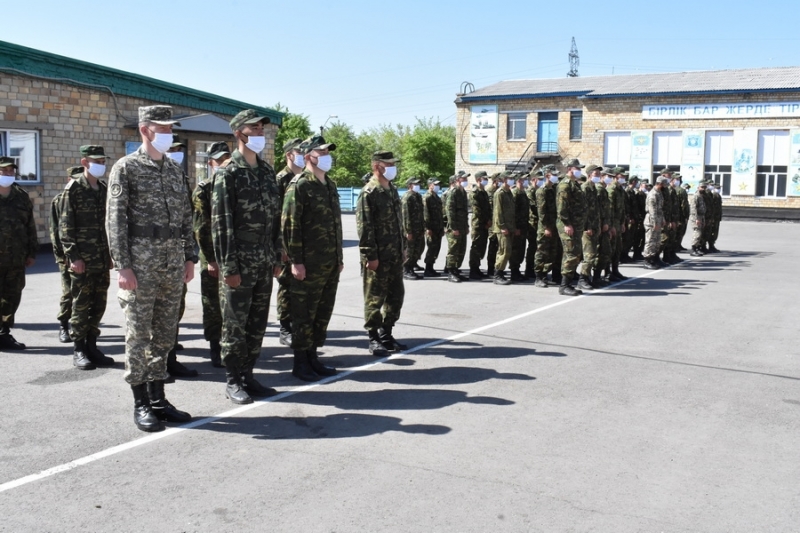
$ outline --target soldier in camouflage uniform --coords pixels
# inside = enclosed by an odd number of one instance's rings
[[[175,409],[164,395],[164,381],[167,377],[167,354],[174,345],[182,287],[193,278],[195,257],[192,233],[192,212],[181,167],[164,155],[172,143],[172,107],[157,105],[139,108],[139,131],[143,144],[137,151],[118,160],[112,168],[109,180],[106,214],[106,230],[113,267],[118,271],[118,298],[126,318],[125,380],[131,385],[134,397],[134,422],[142,431],[158,431],[164,429],[161,420],[184,422],[192,419],[189,414]]]
[[[293,376],[308,382],[318,381],[321,377],[336,375],[336,369],[319,362],[317,350],[324,345],[335,302],[340,273],[343,268],[342,228],[340,204],[336,184],[327,174],[331,159],[330,152],[336,149],[336,144],[326,142],[322,136],[314,136],[300,144],[297,150],[304,155],[305,170],[291,181],[286,191],[282,214],[282,236],[291,267],[292,277],[289,292],[292,323],[292,347],[294,351]]]
[[[646,242],[644,252],[645,263],[644,267],[648,269],[659,269],[663,265],[658,261],[661,239],[661,232],[665,222],[663,209],[664,199],[662,192],[662,188],[668,186],[670,180],[665,176],[661,176],[656,180],[656,184],[647,196],[646,209],[646,215],[644,224],[646,229]]]
[[[454,176],[454,188],[452,186],[444,205],[447,220],[446,229],[446,235],[448,246],[448,250],[446,262],[446,271],[448,275],[448,281],[458,283],[469,279],[461,274],[460,268],[466,254],[466,245],[469,228],[468,221],[468,198],[466,190],[468,183],[468,174]]]
[[[69,334],[69,321],[72,310],[72,298],[70,284],[70,274],[58,233],[62,206],[63,192],[56,195],[51,202],[49,225],[49,233],[54,253],[55,259],[59,269],[62,290],[57,318],[59,325],[59,341],[63,343],[71,342]],[[74,176],[83,174],[84,170],[83,166],[74,166],[67,169],[67,187],[72,181]]]
[[[254,368],[260,354],[266,326],[274,276],[280,275],[283,249],[280,234],[280,193],[274,169],[258,156],[265,147],[264,126],[271,120],[252,109],[239,112],[229,123],[239,146],[233,153],[230,162],[215,175],[212,199],[212,231],[215,254],[224,282],[220,284],[220,302],[223,320],[221,344],[223,363],[226,369],[226,396],[235,404],[253,403],[251,396],[270,396],[277,393],[274,389],[262,385],[254,378]]]
[[[560,259],[557,241],[559,241],[556,225],[557,213],[556,204],[555,185],[558,181],[557,171],[549,167],[543,170],[545,180],[543,186],[538,189],[536,193],[537,211],[539,215],[537,235],[537,247],[534,267],[536,278],[535,286],[541,288],[548,288],[546,279],[547,273],[552,269],[555,262]]]
[[[690,208],[690,216],[687,224],[692,228],[692,239],[690,255],[696,257],[705,255],[701,250],[703,242],[702,236],[705,224],[706,206],[704,198],[707,185],[706,181],[699,183],[697,191],[689,200]]]
[[[428,179],[428,191],[423,198],[423,206],[426,246],[424,277],[438,277],[441,275],[434,269],[434,265],[438,257],[441,247],[441,243],[444,233],[442,200],[439,196],[440,181],[434,178]]]
[[[420,192],[420,180],[416,178],[411,178],[406,182],[407,190],[401,200],[403,223],[403,231],[404,237],[407,241],[407,256],[404,266],[404,279],[413,280],[423,279],[414,271],[417,263],[423,252],[425,243],[424,239],[425,235],[424,206]]]
[[[676,236],[676,251],[686,251],[686,248],[682,246],[683,239],[687,231],[687,225],[691,210],[687,191],[681,185],[681,177],[680,173],[674,173],[673,178],[672,185],[675,191],[678,201],[679,207],[679,218]]]
[[[636,189],[636,193],[634,197],[634,218],[636,222],[636,227],[633,239],[633,261],[640,261],[644,260],[643,253],[645,237],[644,220],[646,212],[647,183],[643,180]]]
[[[592,285],[596,287],[603,287],[608,285],[607,281],[603,279],[602,272],[610,266],[611,262],[611,238],[614,231],[612,219],[613,217],[613,212],[607,190],[608,185],[614,180],[610,174],[611,170],[601,167],[600,172],[601,179],[594,182],[596,191],[597,203],[597,211],[601,231],[598,239],[597,252],[597,260],[596,265],[593,271]]]
[[[34,265],[38,247],[38,242],[32,204],[31,200],[23,188],[15,183],[15,170],[17,166],[11,157],[0,157],[0,251],[0,325],[0,350],[11,351],[25,350],[26,345],[15,340],[10,331],[14,324],[14,315],[20,304],[22,291],[25,286],[25,269]]]
[[[673,256],[673,252],[672,248],[674,237],[674,233],[677,226],[675,208],[676,204],[672,189],[669,185],[672,174],[671,170],[665,168],[661,173],[661,177],[666,177],[668,183],[661,188],[663,203],[662,207],[665,223],[661,232],[661,238],[662,266],[676,264],[677,262]]]
[[[625,209],[624,185],[626,181],[626,173],[622,167],[616,167],[612,169],[613,180],[606,188],[612,213],[611,226],[613,230],[610,234],[610,255],[611,259],[610,264],[607,268],[607,281],[614,282],[628,279],[620,273],[619,268],[620,257],[622,252],[623,238],[625,231],[627,216]]]
[[[486,257],[487,259],[487,277],[493,277],[495,264],[499,246],[497,235],[493,231],[489,231]],[[490,176],[488,183],[485,189],[487,193],[489,202],[489,216],[491,221],[493,221],[493,214],[494,196],[497,190],[502,186],[503,182],[502,173],[498,172]]]
[[[516,205],[512,188],[516,186],[516,178],[509,174],[494,194],[493,213],[493,223],[492,232],[496,235],[498,243],[497,259],[494,265],[493,282],[498,285],[508,285],[513,281],[506,278],[504,269],[511,260],[513,249],[517,218],[516,213]]]
[[[722,198],[720,194],[721,188],[719,184],[714,183],[710,186],[710,196],[708,192],[706,197],[710,197],[710,209],[707,210],[709,217],[709,226],[707,229],[706,239],[708,244],[708,253],[717,253],[720,251],[715,247],[715,243],[718,238],[720,224],[722,217]]]
[[[208,176],[204,181],[198,183],[192,195],[193,213],[193,232],[199,248],[201,291],[204,337],[209,342],[211,366],[222,368],[221,357],[221,344],[222,318],[219,295],[219,268],[214,251],[212,235],[212,197],[214,176],[219,169],[227,165],[231,154],[226,142],[218,142],[211,145],[207,154]]]
[[[469,201],[472,212],[470,235],[471,239],[469,262],[469,279],[480,280],[487,276],[480,269],[480,264],[487,250],[489,235],[492,224],[492,215],[489,195],[486,190],[489,183],[486,172],[480,171],[475,174],[476,185],[469,195]]]
[[[401,351],[408,348],[395,340],[392,334],[395,323],[399,320],[404,299],[404,290],[402,267],[406,253],[406,240],[403,236],[401,205],[397,190],[391,182],[396,176],[396,159],[390,151],[378,151],[372,157],[373,177],[362,190],[358,198],[356,211],[361,261],[366,267],[363,279],[365,326],[369,336],[369,350],[373,355],[383,357],[390,351]]]
[[[577,265],[581,262],[582,252],[582,231],[585,226],[585,217],[583,196],[576,181],[582,174],[581,170],[584,166],[575,158],[566,163],[567,172],[558,184],[556,192],[556,203],[557,217],[556,224],[563,249],[561,268],[562,279],[559,290],[560,295],[576,296],[582,294],[581,290],[573,288],[572,283],[575,276]]]
[[[632,258],[629,254],[634,244],[634,237],[636,221],[635,220],[635,191],[638,184],[638,176],[630,176],[623,188],[626,218],[624,222],[625,226],[625,231],[623,235],[622,251],[620,255],[620,263],[625,264],[629,264],[634,262]]]
[[[62,194],[58,237],[70,270],[70,285],[73,304],[70,321],[70,337],[74,343],[73,365],[80,370],[91,370],[99,366],[112,366],[115,360],[104,355],[97,347],[96,342],[100,333],[99,326],[106,308],[108,287],[110,283],[109,271],[111,263],[105,229],[107,186],[100,179],[105,173],[105,153],[101,146],[85,145],[80,147],[84,173],[75,177]]]
[[[596,184],[600,182],[600,168],[595,165],[588,165],[587,170],[588,179],[582,184],[582,190],[584,194],[585,210],[585,218],[584,229],[581,236],[583,259],[578,288],[584,290],[591,290],[597,288],[593,282],[592,268],[597,273],[599,239],[601,232],[601,223],[597,189]]]
[[[538,208],[536,200],[536,191],[544,184],[541,169],[529,175],[530,182],[526,190],[526,194],[528,198],[529,208],[526,233],[526,242],[527,246],[526,250],[525,259],[526,266],[524,276],[527,280],[535,278],[535,255],[537,246],[538,216]]]
[[[292,280],[291,265],[287,256],[282,254],[282,270],[277,279],[278,285],[276,300],[276,307],[277,317],[280,325],[279,342],[285,346],[292,347],[292,331],[291,314],[289,304],[289,288]],[[286,191],[293,178],[303,172],[305,164],[304,155],[298,149],[303,139],[295,138],[286,142],[283,147],[286,166],[276,177],[281,195],[280,205],[283,206]]]
[[[510,278],[512,282],[522,282],[528,279],[521,273],[521,265],[525,257],[526,246],[527,240],[528,220],[530,216],[530,203],[527,195],[528,179],[528,175],[526,174],[517,177],[516,183],[512,190],[515,206],[515,227],[513,238],[512,251],[510,263]]]

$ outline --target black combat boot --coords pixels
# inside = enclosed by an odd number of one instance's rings
[[[287,347],[291,347],[292,339],[292,329],[290,320],[280,320],[279,339],[279,343]]]
[[[510,278],[511,282],[515,283],[519,283],[523,281],[525,281],[524,280],[520,271],[518,267],[516,268],[512,267],[511,270]]]
[[[719,250],[715,247],[714,243],[709,243],[708,246],[708,253],[719,253]]]
[[[89,359],[99,367],[113,366],[115,362],[113,358],[107,356],[97,348],[97,337],[92,334],[88,334],[86,338],[86,346]]]
[[[439,277],[442,275],[434,269],[433,264],[434,263],[426,263],[426,267],[423,273],[424,278],[425,277]]]
[[[707,246],[707,243],[704,243],[700,249],[703,254],[708,254],[709,252],[709,250]]]
[[[654,256],[648,256],[650,257],[645,257],[644,261],[644,265],[643,265],[645,269],[654,270],[656,270],[660,268],[656,263],[654,259]]]
[[[592,285],[596,288],[600,288],[605,287],[609,284],[602,279],[602,270],[599,268],[594,268],[593,270]]]
[[[418,262],[416,262],[413,266],[413,270],[416,271],[422,271],[424,270],[423,267],[420,266]]]
[[[241,379],[241,372],[231,363],[226,363],[226,397],[236,404],[249,404],[253,402],[252,398],[249,395],[244,389]]]
[[[495,270],[493,278],[493,283],[497,285],[509,285],[513,282],[511,280],[506,278],[504,270]]]
[[[471,280],[481,280],[484,278],[484,274],[482,273],[478,267],[470,267],[469,278]]]
[[[165,428],[158,417],[153,413],[147,393],[147,385],[143,383],[138,385],[131,385],[134,398],[134,421],[138,429],[148,432],[154,432],[161,431]]]
[[[213,340],[209,341],[210,347],[210,358],[212,366],[216,368],[223,368],[224,366],[221,361],[221,346],[219,340]]]
[[[664,250],[662,254],[663,259],[661,261],[667,265],[673,265],[677,263],[673,260],[673,259],[670,252],[666,250]]]
[[[536,287],[543,288],[547,288],[548,284],[546,280],[546,275],[543,273],[536,273],[535,276],[536,277],[534,285]]]
[[[551,283],[556,286],[561,286],[563,277],[559,269],[557,268],[552,270],[551,279]]]
[[[178,410],[165,398],[164,385],[164,381],[159,380],[146,383],[146,386],[152,412],[159,420],[170,422],[183,423],[191,421],[191,414]]]
[[[570,281],[572,280],[567,276],[562,276],[562,280],[560,285],[559,292],[560,295],[573,296],[578,296],[583,294],[582,291],[578,290],[571,286]]]
[[[242,372],[240,376],[240,381],[245,392],[254,397],[268,397],[276,395],[277,391],[273,388],[264,386],[255,379],[253,370],[252,368]]]
[[[633,261],[643,261],[644,259],[644,257],[642,253],[642,250],[636,250],[634,253],[633,258],[632,256]]]
[[[448,276],[448,281],[450,282],[457,283],[461,283],[461,278],[458,274],[457,269],[453,268],[449,268],[451,269],[446,269]]]
[[[619,262],[613,262],[612,265],[612,271],[615,277],[616,277],[618,281],[622,281],[628,279],[628,278],[620,273],[619,268]]]
[[[389,355],[389,351],[384,347],[380,340],[380,335],[378,330],[369,330],[368,334],[369,336],[369,350],[371,354],[377,357],[385,357]]]
[[[403,278],[407,280],[418,280],[422,278],[419,275],[414,272],[412,267],[404,267],[404,269]]]
[[[316,347],[313,347],[307,351],[308,361],[313,371],[320,376],[332,376],[337,374],[336,368],[323,364],[319,359]]]
[[[186,367],[178,361],[175,348],[174,348],[168,353],[167,362],[167,372],[174,378],[181,378],[196,377],[199,375],[197,371]]]
[[[663,253],[661,254],[656,254],[653,258],[655,264],[660,268],[665,268],[671,265],[663,260],[662,259]]]
[[[674,263],[675,264],[682,263],[684,260],[678,256],[676,251],[674,250],[670,252],[671,257]]]
[[[627,252],[625,253],[620,255],[620,261],[618,261],[622,264],[629,264],[633,262],[633,259],[629,256]]]
[[[454,269],[455,275],[462,281],[468,281],[469,279],[468,277],[462,274],[460,269],[459,268],[455,268],[457,269]]]
[[[315,382],[320,380],[321,376],[314,371],[310,364],[307,350],[302,350],[294,349],[294,355],[292,375],[301,380],[308,382]]]
[[[80,370],[92,370],[96,369],[96,365],[89,359],[85,339],[75,340],[74,344],[73,365]]]
[[[20,351],[26,349],[26,345],[17,341],[11,334],[9,329],[6,327],[0,333],[0,350],[9,351]]]
[[[486,277],[490,278],[494,278],[495,270],[494,263],[490,263],[487,267]]]
[[[584,275],[580,275],[577,287],[582,290],[591,290],[595,289],[588,277]]]
[[[408,346],[405,344],[399,343],[392,335],[393,326],[388,326],[384,325],[382,328],[378,329],[379,338],[382,345],[388,350],[392,352],[397,352],[407,350]]]
[[[59,331],[59,342],[63,343],[67,343],[72,342],[69,333],[69,321],[61,321]]]

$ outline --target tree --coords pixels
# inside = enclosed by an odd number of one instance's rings
[[[363,136],[357,136],[349,125],[336,121],[325,130],[324,135],[326,142],[336,144],[336,150],[332,152],[334,164],[329,174],[340,187],[359,187],[363,184],[361,178],[370,168],[370,155],[369,146],[365,144]]]
[[[413,176],[424,179],[428,179],[432,177],[446,178],[455,172],[455,156],[456,134],[454,127],[442,125],[438,120],[428,119],[417,119],[417,123],[411,132],[402,138],[401,146],[403,174],[406,179]]]
[[[275,145],[275,154],[276,166],[281,166],[283,159],[281,152],[283,145],[288,141],[294,138],[306,139],[311,135],[313,131],[310,126],[309,117],[305,115],[291,113],[288,108],[283,106],[279,102],[271,107],[277,111],[284,113],[283,123],[276,136]]]

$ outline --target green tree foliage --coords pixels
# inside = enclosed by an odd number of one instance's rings
[[[370,156],[369,147],[361,136],[356,135],[352,127],[341,122],[335,122],[325,129],[323,134],[327,143],[336,143],[336,149],[332,154],[334,158],[334,165],[329,174],[340,187],[358,187],[362,185],[361,176],[370,170]]]
[[[300,114],[291,113],[288,108],[278,103],[271,108],[285,114],[282,125],[279,129],[276,137],[275,146],[275,153],[276,165],[278,171],[283,165],[283,158],[281,152],[283,145],[291,139],[296,138],[304,139],[310,136],[312,133],[308,116]]]
[[[456,136],[454,127],[442,125],[438,120],[434,122],[432,119],[418,119],[417,124],[409,133],[402,137],[401,146],[403,182],[412,176],[427,179],[433,177],[446,178],[455,173],[455,146]]]

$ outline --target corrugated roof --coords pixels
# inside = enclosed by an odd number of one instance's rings
[[[526,97],[531,98],[578,96],[589,98],[609,98],[631,96],[639,96],[709,94],[726,94],[742,92],[767,92],[800,91],[800,67],[771,67],[767,68],[740,69],[650,74],[620,75],[588,77],[503,81],[480,89],[458,98],[456,102]]]

